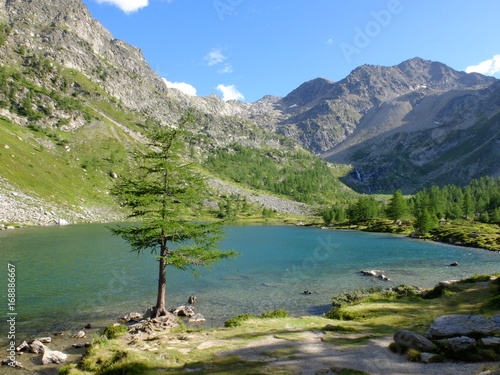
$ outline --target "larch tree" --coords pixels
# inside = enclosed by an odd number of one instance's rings
[[[408,213],[409,209],[408,205],[400,189],[396,190],[391,199],[387,208],[387,214],[389,218],[395,221],[401,219]]]
[[[208,266],[218,261],[237,255],[235,251],[222,249],[217,245],[224,235],[221,222],[210,223],[194,221],[202,207],[207,190],[203,178],[190,162],[183,158],[185,147],[183,140],[187,125],[195,121],[192,112],[180,118],[177,128],[171,129],[157,126],[149,135],[150,143],[147,153],[136,153],[137,170],[133,172],[131,177],[122,179],[114,188],[112,192],[118,199],[121,205],[130,210],[129,218],[137,220],[137,224],[126,225],[110,228],[113,234],[121,236],[130,246],[132,251],[138,252],[149,251],[157,256],[159,264],[157,300],[153,310],[153,316],[157,317],[166,314],[165,299],[167,280],[167,265],[180,270],[193,270],[196,274],[199,267]]]

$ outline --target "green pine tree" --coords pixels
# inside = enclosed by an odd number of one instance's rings
[[[437,223],[437,218],[433,215],[432,215],[428,212],[427,208],[425,208],[421,210],[420,211],[416,218],[415,224],[415,228],[420,232],[423,234],[427,234],[430,230],[436,227]]]
[[[388,206],[387,210],[387,214],[389,218],[395,221],[404,217],[408,212],[409,208],[407,203],[400,189],[398,189],[393,195]]]
[[[119,199],[121,205],[130,209],[130,218],[141,220],[139,224],[109,228],[113,233],[122,237],[130,246],[132,250],[138,252],[149,251],[157,255],[159,262],[159,270],[157,302],[153,309],[153,316],[165,315],[166,271],[168,265],[180,270],[191,270],[196,273],[198,267],[207,266],[213,263],[236,255],[235,251],[224,251],[216,245],[223,238],[222,223],[204,223],[189,221],[185,218],[194,215],[199,211],[204,194],[206,190],[203,179],[181,155],[185,151],[182,139],[186,125],[193,121],[193,115],[189,113],[180,120],[177,129],[155,128],[156,132],[150,134],[150,149],[144,154],[138,154],[136,158],[139,166],[137,172],[133,177],[124,179],[116,185],[113,192]]]

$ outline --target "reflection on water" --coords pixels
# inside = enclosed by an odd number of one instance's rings
[[[197,295],[199,302],[198,309],[208,320],[207,325],[220,325],[228,318],[244,312],[257,313],[276,308],[285,308],[293,315],[320,314],[326,311],[333,295],[346,290],[378,286],[389,287],[405,283],[425,287],[433,286],[438,281],[468,277],[476,273],[484,274],[498,272],[498,254],[482,250],[460,248],[428,242],[416,241],[391,235],[280,226],[232,226],[227,229],[228,235],[221,247],[240,251],[241,257],[216,264],[211,270],[202,270],[202,278],[195,278],[189,273],[168,269],[167,307],[172,308],[185,303],[190,295]],[[18,329],[22,331],[52,331],[68,329],[89,322],[112,321],[128,312],[144,310],[154,304],[157,278],[157,263],[154,255],[130,253],[122,239],[111,236],[105,225],[76,225],[67,227],[30,228],[0,232],[0,258],[5,262],[0,275],[6,280],[7,262],[15,264],[17,269],[17,297]],[[391,281],[385,282],[358,274],[361,269],[383,269]],[[2,287],[2,301],[6,301],[6,288]],[[459,267],[448,267],[454,261],[459,262]],[[7,304],[3,303],[0,309],[6,313]],[[313,292],[306,295],[305,290]]]

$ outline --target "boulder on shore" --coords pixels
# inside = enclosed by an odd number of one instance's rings
[[[143,319],[143,315],[139,313],[129,313],[122,317],[122,320],[127,323],[133,321],[139,321]]]
[[[416,349],[420,351],[432,351],[437,349],[436,345],[428,339],[423,336],[408,330],[399,330],[394,335],[394,340],[397,344],[406,349],[411,348]]]
[[[497,325],[491,320],[482,316],[478,316],[462,314],[457,314],[453,315],[446,315],[436,318],[426,333],[425,337],[438,339],[465,336],[484,336],[482,337],[490,336],[499,331]]]
[[[460,337],[456,337],[440,340],[440,342],[445,343],[449,348],[452,352],[460,352],[472,349],[476,347],[476,340],[472,338],[466,336],[462,336]]]

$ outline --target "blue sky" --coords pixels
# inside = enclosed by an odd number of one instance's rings
[[[206,96],[216,92],[222,98],[253,102],[266,95],[284,96],[304,82],[319,77],[337,81],[343,79],[356,67],[365,64],[391,66],[413,57],[442,62],[457,70],[476,71],[500,78],[500,34],[498,27],[500,11],[500,1],[496,0],[292,0],[83,0],[93,14],[115,37],[140,48],[153,69],[173,86],[192,94]]]

